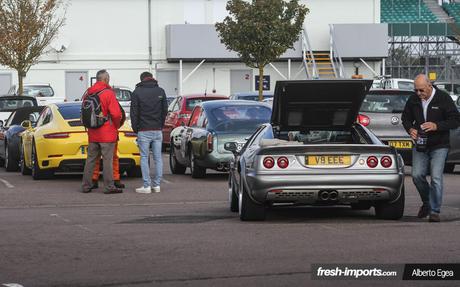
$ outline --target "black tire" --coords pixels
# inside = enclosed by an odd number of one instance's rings
[[[265,206],[254,203],[248,194],[244,186],[243,182],[240,183],[238,198],[239,212],[240,220],[245,221],[261,221],[265,220],[266,210]]]
[[[444,173],[453,173],[455,168],[455,164],[450,163],[446,163],[444,167]]]
[[[375,205],[375,209],[376,217],[380,219],[392,220],[396,220],[401,219],[404,213],[405,197],[405,190],[404,185],[401,190],[401,194],[397,200],[393,202],[385,202],[379,203]]]
[[[34,180],[39,180],[51,178],[54,173],[52,170],[46,170],[40,169],[37,158],[36,151],[35,143],[33,143],[31,156],[32,166],[31,173]]]
[[[24,153],[24,149],[22,143],[20,146],[20,170],[22,175],[31,175],[31,169],[26,166],[25,162]]]
[[[238,207],[238,196],[237,191],[235,187],[234,180],[233,182],[232,177],[230,173],[229,175],[228,185],[229,203],[230,207],[230,211],[234,212],[238,212],[239,208]]]
[[[189,156],[190,160],[190,166],[191,174],[192,178],[204,178],[206,175],[206,168],[199,166],[196,162],[192,151],[190,150]]]
[[[13,154],[11,153],[10,148],[8,144],[6,144],[5,151],[5,162],[4,164],[6,171],[10,172],[17,171],[19,168],[19,162],[17,158],[14,158]]]
[[[173,174],[185,174],[186,168],[186,166],[179,163],[175,155],[175,149],[173,145],[170,146],[169,158],[169,162],[170,170],[172,173]]]
[[[372,206],[373,205],[369,202],[359,202],[357,203],[353,203],[351,204],[351,208],[354,210],[369,210]]]
[[[127,176],[129,177],[133,177],[138,178],[142,177],[142,172],[140,166],[136,166],[131,168],[126,171],[127,172]]]

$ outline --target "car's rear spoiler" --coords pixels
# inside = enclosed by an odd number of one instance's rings
[[[331,144],[309,145],[287,145],[267,146],[263,147],[258,151],[258,155],[275,155],[316,153],[320,154],[335,153],[351,153],[360,154],[365,153],[376,154],[380,154],[384,153],[389,154],[396,154],[396,150],[390,146],[384,145],[373,145],[359,144],[337,145]]]

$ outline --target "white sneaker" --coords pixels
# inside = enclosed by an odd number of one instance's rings
[[[154,186],[154,188],[153,186],[151,190],[156,193],[159,193],[160,191],[160,186]]]
[[[135,192],[136,191],[138,193],[148,194],[152,192],[151,189],[151,188],[149,185],[148,187],[144,187],[136,188]]]

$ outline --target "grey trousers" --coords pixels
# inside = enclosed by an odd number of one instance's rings
[[[89,143],[87,157],[85,165],[84,170],[82,185],[82,190],[86,191],[90,189],[92,185],[92,176],[94,169],[96,161],[102,156],[103,164],[103,172],[104,186],[106,190],[110,190],[115,188],[114,184],[113,173],[113,154],[115,146],[115,142],[111,143]]]

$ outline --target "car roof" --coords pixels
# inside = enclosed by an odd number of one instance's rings
[[[255,101],[237,100],[218,100],[214,101],[208,101],[198,104],[205,108],[214,108],[224,106],[263,106],[269,108],[271,107],[267,104],[267,103]]]
[[[202,93],[204,94],[191,94],[181,95],[181,97],[183,97],[187,99],[196,98],[210,97],[215,98],[215,97],[224,98],[228,98],[228,96],[217,94],[206,94]]]
[[[36,101],[35,97],[29,96],[10,95],[4,95],[0,97],[0,99],[14,99],[12,100],[16,99],[17,101],[17,99],[24,100],[31,100]]]
[[[403,93],[408,94],[415,94],[415,92],[410,90],[400,89],[385,89],[380,88],[376,89],[373,89],[369,90],[368,94],[399,94]]]
[[[58,108],[72,106],[81,106],[81,102],[77,101],[78,102],[72,102],[58,103],[50,104],[50,106],[53,105],[57,106]]]
[[[118,86],[116,85],[111,87],[114,89],[122,89],[132,91],[132,89],[126,86]]]
[[[234,93],[230,96],[252,96],[259,95],[259,94],[258,90],[257,92],[242,92]],[[273,92],[265,91],[264,90],[262,94],[265,96],[273,96]]]

